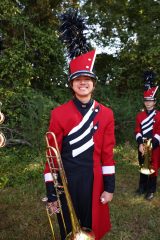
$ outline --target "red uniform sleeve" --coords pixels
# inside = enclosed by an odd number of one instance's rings
[[[137,113],[136,119],[135,130],[135,134],[136,140],[138,144],[142,144],[143,142],[143,140],[141,132],[140,116],[139,113],[138,115]]]
[[[105,130],[103,136],[102,157],[101,155],[102,165],[102,169],[104,185],[104,191],[108,192],[113,193],[115,188],[115,162],[113,156],[113,151],[115,143],[114,128],[114,120],[113,113],[110,109],[107,115],[107,112],[106,115],[106,125]]]
[[[111,175],[115,173],[115,162],[113,158],[113,149],[115,144],[114,127],[114,121],[113,112],[110,110],[108,114],[108,116],[106,116],[106,125],[105,130],[103,136],[103,140],[102,153],[101,157],[102,163],[102,171],[104,175]]]
[[[140,133],[141,133],[141,127],[140,123],[139,114],[137,114],[136,119],[135,130],[135,134]]]
[[[154,149],[158,147],[159,145],[160,147],[160,113],[158,110],[155,120],[154,133],[152,141],[153,147]]]

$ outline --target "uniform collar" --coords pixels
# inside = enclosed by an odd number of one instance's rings
[[[147,115],[150,115],[154,110],[155,112],[155,108],[151,109],[153,110],[146,110]]]
[[[83,109],[88,109],[92,106],[93,102],[93,99],[89,99],[91,100],[87,103],[83,103],[75,97],[74,96],[73,101],[78,108]]]

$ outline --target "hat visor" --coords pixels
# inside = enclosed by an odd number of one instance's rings
[[[156,101],[156,98],[154,97],[144,97],[144,101]]]
[[[78,71],[70,75],[68,81],[74,80],[76,78],[80,76],[87,76],[92,78],[96,80],[97,77],[96,76],[93,72],[87,71]]]

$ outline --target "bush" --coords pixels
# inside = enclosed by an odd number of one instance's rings
[[[8,141],[7,141],[9,145],[13,145],[17,143],[26,144],[30,145],[28,146],[33,146],[39,149],[43,143],[43,138],[44,134],[48,127],[48,123],[50,115],[50,110],[58,104],[49,98],[45,96],[41,93],[29,88],[21,89],[16,91],[16,92],[10,89],[5,91],[0,90],[2,98],[3,108],[4,113],[6,118],[4,124],[4,129],[7,136]]]
[[[129,141],[130,143],[135,144],[135,138],[134,131],[136,114],[143,108],[143,101],[142,97],[143,91],[141,94],[139,90],[131,91],[127,91],[123,96],[119,95],[117,91],[110,86],[105,85],[102,87],[98,82],[94,95],[97,100],[98,101],[112,109],[114,113],[115,121],[115,128],[116,140],[117,144],[122,144]]]

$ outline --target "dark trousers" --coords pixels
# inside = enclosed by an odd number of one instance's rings
[[[82,227],[90,228],[91,230],[92,222],[92,199],[93,179],[93,174],[84,173],[82,174],[75,174],[71,176],[67,177],[69,190],[72,200],[76,215]],[[68,235],[72,230],[72,226],[71,222],[70,215],[66,201],[65,194],[62,194],[61,197],[62,208],[67,232]],[[62,240],[66,238],[64,227],[61,216],[62,215],[58,214],[58,221],[60,229],[61,239]]]
[[[152,174],[150,175],[145,175],[141,173],[140,172],[139,184],[139,188],[143,191],[145,191],[149,193],[153,193],[156,192],[157,181],[157,177]]]

